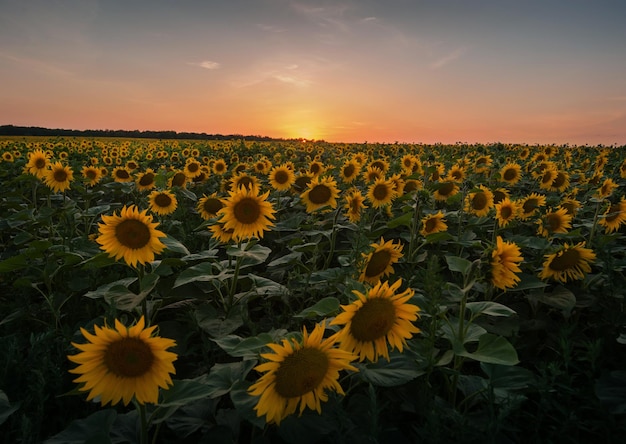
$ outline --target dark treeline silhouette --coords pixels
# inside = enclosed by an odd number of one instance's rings
[[[39,127],[29,127],[9,125],[2,125],[0,128],[0,135],[7,136],[40,136],[57,137],[61,136],[84,137],[105,137],[128,138],[167,139],[215,140],[236,140],[259,141],[291,141],[299,139],[286,139],[255,135],[245,135],[235,134],[227,135],[215,134],[168,131],[150,131],[128,130],[90,130],[54,129]]]

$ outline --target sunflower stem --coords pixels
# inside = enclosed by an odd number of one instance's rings
[[[229,316],[234,304],[233,305],[234,295],[237,287],[237,283],[242,259],[243,256],[239,255],[236,259],[233,277],[229,291],[228,298],[227,306],[225,312],[226,310],[226,319]],[[241,249],[241,240],[238,243],[238,248]]]
[[[416,252],[415,247],[415,243],[417,239],[418,230],[420,215],[421,208],[420,206],[419,195],[420,194],[416,193],[415,205],[414,210],[414,215],[411,222],[411,228],[409,248],[409,259],[412,260],[413,256]]]
[[[333,220],[332,232],[331,235],[329,253],[326,259],[324,269],[328,269],[332,260],[334,254],[336,238],[337,234],[337,223],[338,217],[340,213],[341,207],[337,206]]]
[[[596,229],[599,215],[601,203],[602,202],[598,200],[596,203],[596,207],[593,221],[589,236],[587,243],[587,246],[591,247],[591,243],[593,238],[595,234]]]
[[[148,423],[146,415],[146,409],[145,404],[140,403],[135,400],[136,407],[138,411],[140,418],[140,444],[148,444]]]

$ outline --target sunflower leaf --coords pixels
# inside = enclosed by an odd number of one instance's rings
[[[359,371],[358,375],[365,381],[377,386],[386,387],[391,387],[404,384],[426,373],[421,370],[415,360],[397,352],[390,355],[390,361],[381,358],[377,363],[359,364],[355,364]]]
[[[517,352],[510,342],[506,338],[488,333],[485,333],[479,337],[478,347],[475,352],[471,353],[465,350],[455,353],[460,356],[472,359],[476,361],[494,364],[509,365],[514,365],[519,363]]]
[[[299,313],[293,316],[297,318],[313,319],[319,317],[326,317],[335,314],[339,310],[340,304],[339,300],[334,297],[327,297],[322,299],[312,306],[307,308],[303,310]]]

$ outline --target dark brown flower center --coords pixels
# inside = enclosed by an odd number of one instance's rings
[[[349,178],[353,176],[355,172],[355,167],[353,164],[349,164],[344,167],[343,172],[344,177]]]
[[[578,267],[581,256],[580,252],[576,249],[568,249],[556,255],[550,263],[549,268],[556,271],[563,271]]]
[[[117,178],[122,179],[128,179],[130,176],[128,172],[124,169],[119,169],[118,171],[117,169],[115,174]]]
[[[364,304],[354,315],[351,322],[350,333],[357,341],[366,342],[370,342],[385,336],[392,328],[396,319],[396,312],[392,301],[386,298],[376,297],[367,300]]]
[[[281,170],[277,170],[274,176],[275,183],[276,182],[279,184],[285,184],[289,182],[289,175],[287,171]]]
[[[185,184],[186,180],[184,173],[177,172],[172,178],[172,186],[182,186]]]
[[[109,371],[118,376],[132,378],[142,376],[150,370],[154,361],[154,356],[150,347],[143,341],[137,338],[129,338],[127,337],[110,344],[104,352],[104,362]]]
[[[46,165],[46,161],[45,159],[40,157],[35,160],[34,164],[37,169],[43,169]]]
[[[329,360],[327,354],[317,348],[309,347],[305,347],[294,352],[290,355],[285,357],[275,374],[275,390],[282,398],[290,398],[302,396],[317,388],[323,381],[329,369]]]
[[[147,186],[151,185],[154,181],[154,174],[152,173],[146,173],[140,178],[139,183],[139,185],[143,186]]]
[[[367,265],[365,272],[365,277],[375,277],[381,275],[389,265],[392,258],[391,252],[385,248],[384,250],[376,251],[372,254]]]
[[[483,192],[478,192],[473,196],[472,201],[472,208],[475,210],[482,210],[486,208],[488,204],[488,200],[486,194]]]
[[[440,195],[443,196],[447,196],[451,194],[453,192],[454,188],[454,184],[450,182],[445,182],[447,183],[442,184],[440,188],[438,190]]]
[[[374,198],[379,201],[382,201],[388,198],[389,194],[389,190],[387,185],[383,184],[379,184],[374,187],[374,188],[372,193]]]
[[[209,198],[204,202],[203,207],[206,212],[210,214],[217,214],[217,213],[223,206],[222,202],[219,199],[215,198]]]
[[[169,195],[164,193],[160,193],[155,197],[154,201],[157,206],[162,208],[166,208],[170,206],[172,203],[172,199]]]
[[[53,174],[54,180],[57,182],[63,182],[67,180],[68,179],[68,175],[65,169],[56,169]]]
[[[132,249],[138,249],[142,248],[148,244],[151,238],[151,234],[148,226],[139,220],[133,219],[126,219],[118,224],[115,229],[115,235],[120,244],[121,244],[125,247]]]
[[[511,207],[509,206],[503,206],[502,208],[501,206],[500,212],[501,218],[506,219],[507,219],[512,216],[513,212]]]
[[[327,185],[320,184],[313,187],[310,191],[308,195],[309,200],[315,204],[323,204],[328,203],[332,195],[330,188]]]
[[[504,180],[505,180],[509,181],[514,180],[518,177],[517,170],[513,168],[510,168],[506,169],[503,175]]]
[[[239,222],[243,224],[253,224],[258,221],[258,220],[261,215],[261,209],[258,202],[254,198],[246,197],[237,202],[234,206],[233,210],[234,218]]]

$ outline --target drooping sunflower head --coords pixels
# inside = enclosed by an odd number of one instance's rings
[[[323,208],[328,207],[334,209],[337,205],[336,199],[339,197],[339,191],[336,182],[332,177],[321,177],[318,176],[313,178],[309,183],[306,190],[300,195],[301,199],[306,205],[306,211],[310,213]]]
[[[172,213],[176,210],[178,203],[176,196],[171,192],[167,190],[158,191],[156,190],[151,192],[148,198],[149,202],[150,210],[155,213],[159,215],[167,215]]]
[[[496,212],[495,216],[499,226],[504,227],[514,220],[519,214],[520,208],[517,202],[511,201],[508,197],[496,204],[495,203]]]
[[[394,244],[392,240],[385,242],[381,236],[380,242],[371,244],[372,251],[369,253],[363,253],[364,263],[359,279],[362,282],[367,282],[373,284],[379,282],[381,278],[394,273],[393,265],[399,261],[403,256],[402,252],[403,246],[400,242]]]
[[[173,363],[177,358],[177,354],[166,350],[176,345],[174,340],[153,335],[157,325],[146,328],[143,316],[134,326],[128,328],[116,319],[115,328],[95,326],[95,334],[91,334],[81,327],[81,332],[88,342],[83,344],[72,343],[80,352],[75,355],[69,355],[68,359],[79,366],[68,371],[80,376],[73,381],[82,384],[79,391],[89,391],[87,401],[99,397],[102,406],[110,403],[114,405],[122,401],[127,406],[133,398],[141,404],[158,402],[159,388],[168,389],[173,383],[170,375],[176,373]]]
[[[161,253],[165,249],[165,245],[159,239],[167,236],[156,228],[160,224],[152,222],[152,216],[147,214],[147,210],[139,211],[137,207],[133,205],[129,207],[124,206],[121,210],[119,215],[115,214],[102,216],[103,223],[99,224],[99,235],[95,241],[101,245],[101,249],[117,260],[122,259],[132,267],[154,261],[155,254]]]
[[[558,170],[555,178],[554,179],[550,188],[550,191],[563,192],[568,188],[570,184],[570,180],[569,173],[563,170]]]
[[[584,247],[585,243],[581,242],[571,246],[566,243],[555,253],[546,255],[542,270],[539,274],[540,279],[553,279],[564,284],[569,280],[579,280],[584,279],[586,273],[591,272],[591,266],[589,265],[595,261],[596,256],[593,250]]]
[[[380,356],[389,360],[389,346],[402,352],[408,339],[421,331],[412,323],[418,319],[420,308],[407,302],[414,296],[414,291],[409,288],[402,292],[397,292],[403,281],[400,279],[391,285],[387,282],[380,282],[364,293],[354,290],[357,299],[349,305],[342,305],[343,312],[336,316],[330,325],[343,325],[337,336],[341,348],[358,355],[360,361],[367,360],[375,363]]]
[[[620,201],[616,203],[609,205],[604,213],[598,220],[598,224],[604,227],[606,233],[608,234],[617,231],[626,221],[626,201],[623,196]]]
[[[448,229],[448,228],[443,211],[438,211],[437,213],[428,215],[422,218],[421,223],[420,235],[425,236],[432,234],[445,231]]]
[[[541,189],[550,190],[552,187],[554,182],[558,175],[558,170],[555,168],[545,168],[539,178],[539,185]]]
[[[360,220],[362,211],[367,207],[364,203],[365,199],[362,194],[360,190],[355,188],[348,193],[345,197],[345,203],[344,207],[346,211],[345,212],[350,222],[356,223]]]
[[[613,192],[613,191],[619,187],[619,183],[618,185],[613,179],[609,178],[605,179],[601,186],[597,191],[597,195],[601,198],[606,198],[610,196]]]
[[[356,358],[352,353],[335,347],[336,334],[324,340],[325,324],[321,323],[316,325],[311,333],[303,328],[301,341],[294,337],[282,340],[280,344],[267,344],[272,353],[260,354],[265,361],[255,367],[255,370],[264,374],[247,390],[249,394],[259,398],[254,409],[259,417],[265,416],[266,422],[279,424],[283,419],[299,410],[300,415],[307,407],[321,413],[321,403],[328,400],[328,391],[333,391],[343,395],[343,390],[338,381],[341,371],[347,370],[358,371],[351,363]]]
[[[258,195],[258,189],[249,189],[242,187],[235,190],[230,190],[228,198],[222,200],[224,207],[218,210],[218,216],[221,215],[220,221],[223,225],[225,230],[233,229],[233,238],[240,240],[252,238],[253,237],[262,238],[264,231],[268,231],[274,224],[270,221],[275,219],[273,206],[267,199],[269,195],[269,191],[262,195]]]
[[[491,254],[491,283],[496,287],[503,290],[515,287],[520,280],[517,274],[521,272],[519,265],[523,260],[520,248],[515,243],[504,241],[501,236],[497,236],[496,245]]]
[[[44,183],[55,192],[63,192],[70,188],[70,184],[73,179],[73,172],[70,166],[64,165],[60,162],[55,162],[50,167],[50,168],[43,177]]]

